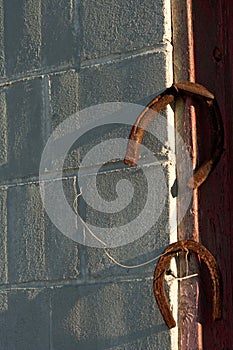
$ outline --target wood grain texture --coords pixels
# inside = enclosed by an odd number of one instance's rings
[[[181,1],[172,0],[173,37],[174,53],[174,78],[175,82],[184,81],[190,81],[195,82],[194,41],[193,34],[192,0],[179,0]],[[185,280],[179,285],[178,316],[179,344],[179,350],[195,349],[203,350],[202,341],[202,331],[199,314],[199,300],[200,290],[199,275],[191,280]],[[196,127],[196,114],[192,104],[191,98],[187,98],[185,102],[180,101],[176,104],[175,117],[175,122],[176,128],[186,144],[192,158],[193,170],[198,166],[198,151]],[[184,199],[178,195],[177,200],[177,219],[180,223],[178,227],[178,237],[180,240],[185,239],[193,239],[199,242],[198,203],[198,190],[194,190],[192,200],[184,218],[182,216],[183,209],[185,205]],[[183,167],[179,165],[184,162],[184,155],[181,142],[177,136],[176,143],[177,181],[182,187],[182,181]],[[189,274],[199,273],[199,262],[194,254],[189,261]],[[180,256],[179,272],[181,276],[185,274],[186,270],[186,261],[185,256]]]
[[[203,348],[216,350],[233,349],[233,334],[232,330],[233,320],[233,267],[232,263],[233,255],[233,229],[232,225],[233,219],[233,169],[232,165],[233,153],[233,103],[232,99],[233,83],[233,68],[232,64],[233,52],[233,2],[225,0],[195,0],[193,4],[195,65],[196,79],[213,91],[218,101],[221,110],[225,132],[225,141],[224,145],[225,151],[218,165],[205,184],[200,188],[198,197],[199,209],[198,217],[201,241],[216,257],[222,275],[223,293],[223,316],[221,321],[214,323],[210,318],[207,306],[209,299],[208,287],[210,283],[207,274],[202,269],[202,285],[206,293],[201,293],[201,302],[200,307],[203,330]],[[199,157],[199,163],[205,159],[213,136],[210,131],[208,120],[197,124],[198,146],[200,150]],[[216,60],[216,46],[220,53]]]

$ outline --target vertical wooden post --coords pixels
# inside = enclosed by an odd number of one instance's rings
[[[175,81],[190,81],[195,82],[194,42],[193,31],[193,21],[192,0],[182,0],[181,2],[173,1],[172,11],[173,13],[173,32],[174,54],[174,67]],[[199,278],[194,278],[185,280],[180,283],[179,294],[179,349],[202,349],[202,337],[201,326],[199,322],[198,315],[199,285]],[[182,103],[178,104],[176,110],[176,126],[177,130],[184,140],[189,149],[193,164],[194,169],[197,164],[197,145],[196,122],[196,114],[191,99],[187,99],[185,105]],[[199,242],[198,209],[198,190],[194,190],[192,201],[188,210],[178,229],[178,235],[179,239],[193,239]],[[182,163],[183,151],[177,141],[177,177],[179,182],[179,175],[185,170],[178,166]],[[195,256],[191,256],[188,263],[189,273],[198,272],[199,265]],[[187,262],[185,257],[181,260],[180,271],[180,275],[185,275],[187,268]],[[178,207],[178,222],[180,222],[180,214],[183,203],[181,198],[178,197],[177,203]]]

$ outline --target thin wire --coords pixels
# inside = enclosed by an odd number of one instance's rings
[[[78,198],[82,195],[82,191],[80,188],[80,193],[78,194],[76,194],[73,204],[74,212],[75,210],[76,215],[80,216],[79,217],[80,220],[85,227],[92,236],[100,243],[104,246],[106,246],[106,243],[104,242],[94,234],[92,230],[90,229],[86,223],[81,217],[80,215],[78,215],[78,202]]]
[[[77,202],[79,197],[82,195],[82,189],[80,189],[80,193],[75,193],[75,198],[73,202],[73,208],[76,214],[77,216],[78,214],[78,202]]]
[[[100,238],[95,235],[93,231],[89,228],[85,221],[80,217],[80,219],[83,224],[90,234],[100,243],[105,247],[106,245],[107,244],[100,239]]]
[[[153,258],[143,263],[135,265],[125,265],[116,260],[115,258],[111,256],[109,252],[106,250],[107,244],[94,234],[94,233],[88,226],[84,220],[78,214],[78,199],[82,194],[82,190],[80,187],[80,193],[75,193],[75,198],[73,202],[73,208],[77,216],[79,216],[79,218],[82,223],[91,235],[93,237],[100,243],[103,245],[104,252],[109,259],[117,265],[123,268],[132,269],[142,267],[147,265],[159,259],[159,258],[167,253],[160,254],[160,255]]]
[[[196,277],[198,276],[197,272],[196,274],[193,274],[188,276],[180,277],[176,277],[176,280],[181,281],[186,280],[191,278]]]
[[[152,259],[140,264],[134,265],[126,265],[122,264],[119,262],[108,253],[105,247],[104,246],[104,251],[106,255],[107,255],[110,260],[111,260],[117,265],[123,268],[132,269],[137,268],[148,265],[149,264],[157,260],[162,256],[168,253],[164,253],[160,255],[155,257]]]
[[[77,196],[77,188],[76,183],[77,185],[77,179],[75,175],[73,183],[73,188],[75,195],[75,197],[79,198]],[[74,200],[73,205],[74,210],[77,215],[77,200]],[[78,226],[78,217],[76,217],[76,223],[75,221],[76,227],[77,230]]]

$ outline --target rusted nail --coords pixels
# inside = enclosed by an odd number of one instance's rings
[[[176,326],[176,323],[174,319],[165,293],[164,286],[164,279],[166,271],[169,266],[171,259],[176,256],[176,254],[182,251],[187,252],[193,252],[199,255],[208,268],[212,282],[213,290],[213,307],[212,314],[214,320],[221,318],[221,307],[220,284],[220,280],[218,268],[216,261],[212,254],[201,244],[195,241],[191,240],[182,240],[175,243],[171,244],[165,249],[164,254],[160,258],[155,270],[154,275],[154,280],[153,287],[155,298],[161,313],[168,328],[172,328]]]
[[[124,161],[127,165],[132,166],[136,165],[139,156],[140,146],[143,140],[143,137],[148,126],[159,112],[169,104],[181,97],[192,96],[198,96],[206,105],[208,110],[212,117],[214,131],[216,136],[216,141],[211,153],[210,159],[205,162],[195,171],[193,176],[189,180],[187,185],[191,188],[197,188],[205,181],[218,162],[223,152],[224,132],[221,114],[216,100],[213,94],[203,86],[199,84],[188,82],[180,82],[182,83],[173,84],[170,88],[166,89],[163,93],[155,97],[145,108],[136,121],[131,131],[126,154]]]

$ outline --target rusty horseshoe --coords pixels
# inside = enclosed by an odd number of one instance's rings
[[[164,107],[181,97],[190,96],[195,96],[200,98],[207,106],[212,118],[216,141],[211,152],[211,156],[209,160],[206,161],[195,171],[193,176],[189,180],[187,185],[192,188],[197,188],[205,181],[218,162],[223,152],[224,132],[221,114],[218,105],[217,101],[212,93],[203,86],[199,84],[188,82],[174,84],[158,96],[155,97],[144,109],[137,119],[131,131],[126,154],[124,161],[127,165],[132,166],[136,165],[139,155],[140,148],[146,129],[155,117]]]
[[[169,265],[171,259],[178,253],[182,251],[187,252],[193,252],[199,255],[208,268],[212,282],[213,290],[213,307],[212,314],[214,320],[221,318],[221,307],[220,284],[220,278],[217,264],[215,259],[213,256],[204,246],[197,242],[192,240],[182,240],[175,243],[170,244],[165,250],[163,255],[161,256],[157,265],[155,269],[154,276],[154,280],[153,287],[155,298],[161,313],[168,328],[172,328],[176,326],[176,323],[172,315],[169,304],[167,300],[164,288],[164,279],[166,271]]]

